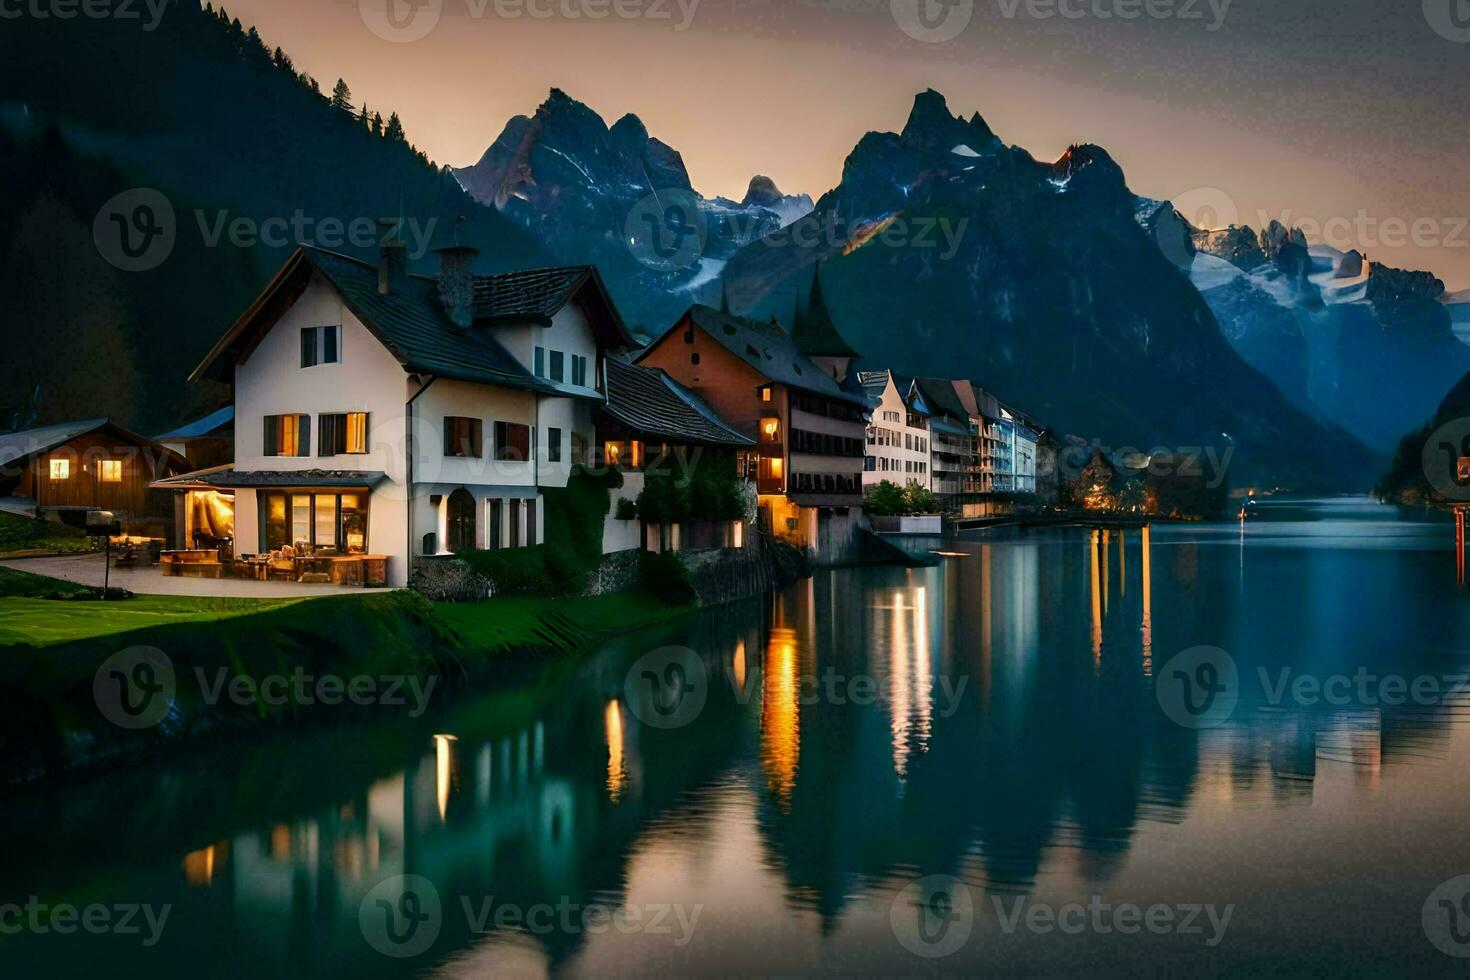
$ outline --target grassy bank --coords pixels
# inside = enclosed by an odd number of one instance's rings
[[[80,530],[54,522],[42,521],[6,512],[0,512],[0,557],[17,557],[33,554],[49,554],[86,552],[93,549],[92,539],[85,536]]]
[[[0,692],[8,711],[0,717],[0,782],[28,779],[141,752],[181,739],[286,722],[319,709],[315,703],[270,703],[257,697],[241,703],[206,694],[222,680],[304,674],[311,677],[437,679],[434,690],[493,684],[496,678],[520,678],[543,663],[590,648],[599,638],[684,617],[693,607],[672,607],[645,593],[553,599],[509,598],[462,605],[434,604],[411,592],[387,592],[286,599],[243,599],[155,596],[103,601],[92,590],[0,568]],[[135,732],[113,725],[99,710],[93,687],[100,666],[117,652],[134,647],[152,647],[166,654],[177,687],[166,717],[157,725]]]

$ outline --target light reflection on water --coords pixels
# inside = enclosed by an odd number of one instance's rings
[[[1143,955],[1157,968],[1447,972],[1453,965],[1423,939],[1419,907],[1436,883],[1470,869],[1464,817],[1467,699],[1428,706],[1274,704],[1249,684],[1226,725],[1196,732],[1168,721],[1153,692],[1154,665],[1191,646],[1228,649],[1243,673],[1381,671],[1444,677],[1464,669],[1470,598],[1455,582],[1444,523],[1397,519],[1393,511],[1337,501],[1309,505],[1264,503],[1250,522],[1119,531],[1039,531],[945,541],[938,568],[829,571],[784,593],[611,645],[582,664],[508,692],[471,700],[429,721],[307,731],[263,745],[206,754],[40,795],[4,813],[11,839],[28,842],[4,870],[8,893],[173,903],[172,926],[156,950],[34,937],[0,941],[8,962],[56,973],[94,961],[192,976],[212,964],[249,975],[541,974],[847,972],[1132,972]],[[993,899],[1085,903],[1094,894],[1112,901],[1236,904],[1230,937],[1212,950],[1185,936],[1005,935]],[[661,934],[496,928],[476,935],[464,910],[494,903],[701,907],[699,924],[687,946]],[[644,652],[673,642],[697,650],[707,667],[708,703],[694,724],[673,731],[647,727],[620,701],[626,669]],[[895,942],[889,904],[910,880],[951,875],[974,890],[975,934],[951,959],[922,961]],[[428,955],[398,962],[365,944],[358,913],[374,885],[406,873],[430,880],[444,903],[443,929]]]

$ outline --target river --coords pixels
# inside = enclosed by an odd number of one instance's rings
[[[825,571],[776,596],[704,613],[680,624],[621,639],[575,663],[556,664],[524,687],[455,700],[423,716],[318,724],[258,742],[207,748],[9,798],[4,823],[0,953],[4,975],[472,976],[831,973],[1077,975],[1151,971],[1463,974],[1470,938],[1469,824],[1469,596],[1456,579],[1451,526],[1355,499],[1264,503],[1248,523],[1155,526],[1145,531],[1010,531],[911,543],[914,550],[944,552],[936,567]]]

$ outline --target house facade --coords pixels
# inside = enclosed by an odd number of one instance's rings
[[[756,480],[761,520],[774,535],[815,551],[820,558],[837,558],[851,548],[861,517],[863,474],[866,443],[866,399],[847,370],[851,355],[823,337],[806,334],[807,354],[798,345],[802,330],[790,334],[776,321],[763,324],[704,306],[695,306],[637,357],[638,365],[660,369],[695,393],[735,430],[756,442],[743,456],[742,468]]]
[[[922,400],[911,380],[902,378],[889,371],[859,372],[859,381],[869,394],[872,417],[866,433],[866,453],[863,480],[865,490],[887,481],[903,486],[913,482],[932,491],[930,420]]]
[[[594,269],[578,267],[486,276],[472,274],[473,249],[441,249],[438,277],[407,274],[400,245],[387,243],[376,266],[321,249],[299,248],[193,375],[233,383],[236,456],[232,465],[192,474],[172,485],[181,492],[229,498],[236,554],[299,553],[386,558],[388,585],[406,585],[414,558],[463,550],[529,546],[544,540],[543,488],[566,487],[573,464],[590,460],[594,413],[603,400],[604,352],[626,348],[629,338]]]

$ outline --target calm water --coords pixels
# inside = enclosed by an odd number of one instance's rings
[[[1144,969],[1360,974],[1388,971],[1463,975],[1468,962],[1442,953],[1429,938],[1470,954],[1470,904],[1440,884],[1470,871],[1469,696],[1448,690],[1470,662],[1470,594],[1456,582],[1451,529],[1354,500],[1270,505],[1250,525],[1164,526],[1105,538],[1076,530],[924,542],[914,547],[951,553],[938,568],[826,572],[782,594],[623,641],[515,691],[457,703],[423,719],[318,727],[283,739],[205,752],[6,802],[1,901],[170,907],[155,946],[143,935],[0,936],[0,975],[64,975],[85,971],[253,975],[445,976],[748,973],[1137,973]],[[1420,682],[1419,704],[1385,683],[1323,705],[1279,686],[1356,674]],[[646,682],[684,677],[683,700]],[[1222,650],[1171,663],[1176,654],[1204,644]]]

